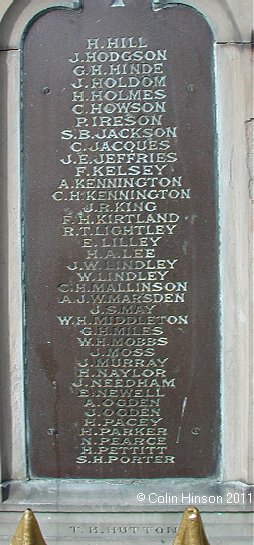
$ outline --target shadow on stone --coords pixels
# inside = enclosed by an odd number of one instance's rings
[[[13,538],[10,545],[47,545],[42,536],[39,526],[35,517],[33,513],[29,508],[24,513]]]
[[[190,507],[185,510],[175,539],[172,545],[210,545],[205,534],[200,514],[198,509],[194,507]]]

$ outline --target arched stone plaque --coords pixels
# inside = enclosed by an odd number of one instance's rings
[[[193,9],[181,6],[153,11],[149,0],[128,0],[118,2],[87,0],[81,13],[62,11],[45,13],[31,24],[24,41],[23,87],[24,201],[24,246],[27,413],[29,472],[34,477],[104,478],[203,477],[216,474],[219,445],[219,336],[218,219],[214,82],[212,33],[205,19]]]

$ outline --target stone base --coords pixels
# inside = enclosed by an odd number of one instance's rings
[[[172,513],[60,513],[48,513],[34,512],[47,545],[111,545],[153,545],[172,544],[177,532],[177,528],[184,511]],[[201,512],[203,523],[210,545],[253,545],[253,513],[211,513]],[[21,512],[1,512],[0,517],[0,545],[9,545],[21,517]]]

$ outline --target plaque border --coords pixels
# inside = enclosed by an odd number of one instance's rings
[[[239,102],[245,103],[248,86],[244,76],[241,89],[232,93],[232,86],[236,78],[244,75],[245,65],[237,51],[250,50],[246,29],[237,31],[227,12],[221,8],[213,11],[208,7],[209,0],[194,0],[180,3],[195,8],[207,19],[215,34],[216,85],[220,196],[221,232],[221,259],[222,347],[222,467],[219,479],[183,479],[190,488],[195,485],[210,488],[233,486],[235,490],[248,490],[246,482],[250,481],[251,453],[249,430],[251,426],[250,393],[251,374],[250,357],[250,333],[246,325],[250,316],[250,281],[246,263],[250,251],[248,234],[249,224],[249,193],[247,184],[239,190],[238,183],[246,169],[245,160],[246,147],[242,140],[242,124],[246,124],[252,116],[239,108]],[[1,437],[1,463],[3,499],[1,510],[24,509],[24,501],[48,509],[52,504],[47,501],[48,489],[58,500],[58,505],[64,509],[64,497],[77,489],[75,481],[62,480],[59,484],[52,480],[42,480],[26,481],[26,463],[24,427],[22,300],[22,258],[21,254],[22,240],[21,226],[20,101],[21,45],[23,33],[29,22],[43,11],[56,8],[78,9],[82,6],[79,1],[58,0],[7,0],[3,18],[1,23],[0,68],[3,76],[0,88],[2,129],[1,134],[1,199],[3,210],[1,217],[2,244],[1,251],[2,286],[0,302],[3,316],[9,317],[3,327],[0,339],[3,362],[1,368],[2,407],[4,416]],[[108,486],[119,485],[123,496],[128,501],[129,495],[125,496],[130,484],[146,486],[152,483],[129,480],[83,480],[81,486],[82,495],[91,488],[93,493],[99,489],[102,496]],[[180,479],[161,479],[165,487],[181,487]],[[153,9],[164,8],[180,2],[160,0],[160,4],[155,0]],[[104,508],[114,510],[116,499]],[[82,501],[82,510],[89,510],[88,502]],[[233,49],[225,49],[231,41]],[[237,301],[230,295],[236,292]],[[227,99],[231,91],[231,101]],[[237,117],[232,116],[237,109]],[[233,194],[228,197],[230,188]],[[63,495],[60,501],[60,488]],[[239,148],[242,152],[239,160]],[[119,497],[116,504],[119,509]]]

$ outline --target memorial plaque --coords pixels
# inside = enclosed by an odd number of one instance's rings
[[[192,8],[177,6],[159,10],[153,9],[149,0],[86,0],[82,11],[59,10],[46,12],[31,24],[24,41],[23,88],[24,198],[24,241],[27,437],[30,476],[38,477],[101,478],[203,477],[215,474],[218,461],[219,334],[218,241],[217,183],[213,59],[213,36],[205,19]]]

